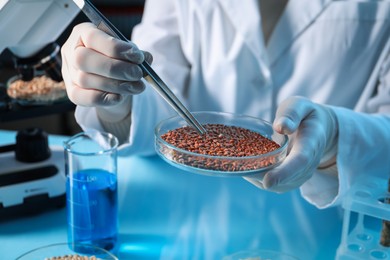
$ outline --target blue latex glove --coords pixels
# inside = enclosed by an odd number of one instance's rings
[[[265,174],[262,180],[245,177],[245,179],[260,188],[280,193],[288,191],[299,187],[311,177],[316,169],[320,167],[325,167],[335,158],[337,151],[338,127],[336,116],[331,108],[326,106],[314,103],[305,98],[299,97],[291,97],[281,103],[277,110],[276,116],[272,127],[279,133],[289,135],[289,151],[287,156],[281,164]]]

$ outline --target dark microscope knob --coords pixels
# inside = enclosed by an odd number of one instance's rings
[[[35,162],[39,162],[48,159],[51,155],[51,151],[48,144],[48,136],[46,132],[39,128],[26,128],[28,129],[20,130],[17,134],[16,139],[15,156],[18,161],[31,163]]]

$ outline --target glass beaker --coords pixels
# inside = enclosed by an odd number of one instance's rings
[[[67,177],[66,186],[67,202],[68,242],[78,244],[78,248],[72,248],[77,252],[83,252],[83,244],[93,245],[110,251],[114,251],[117,240],[118,226],[118,209],[117,186],[117,154],[118,140],[113,134],[94,131],[80,133],[72,137],[64,143],[65,155],[65,170]]]

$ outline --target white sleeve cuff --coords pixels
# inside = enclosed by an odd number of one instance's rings
[[[105,130],[105,131],[111,133],[117,137],[120,144],[122,144],[128,142],[129,137],[130,133],[131,117],[131,113],[129,113],[123,120],[116,122],[112,122],[106,121],[101,118],[98,119]]]
[[[321,209],[329,207],[338,204],[339,194],[339,182],[337,164],[335,164],[327,168],[317,170],[311,178],[301,186],[301,193],[304,198],[310,203]]]

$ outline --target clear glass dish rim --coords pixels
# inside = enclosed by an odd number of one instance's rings
[[[264,154],[252,156],[237,157],[227,156],[219,156],[207,155],[191,152],[187,150],[179,148],[174,146],[162,139],[158,132],[162,125],[167,122],[175,119],[182,118],[179,116],[172,116],[172,117],[165,119],[158,123],[155,129],[155,137],[157,141],[163,144],[167,147],[173,150],[193,156],[200,157],[208,159],[221,160],[249,160],[265,158],[278,154],[284,151],[287,147],[288,143],[288,139],[287,135],[278,134],[284,137],[283,144],[278,148],[271,152]],[[257,121],[262,123],[272,128],[272,125],[268,121],[258,118],[251,116],[240,114],[238,114],[223,112],[199,111],[191,112],[196,118],[196,114],[205,114],[203,113],[218,115],[227,116],[231,116],[236,119],[241,118],[245,118]],[[257,170],[263,169],[262,167]],[[196,166],[192,168],[197,168]]]
[[[111,133],[107,132],[101,132],[94,130],[88,130],[77,133],[73,136],[69,137],[66,141],[63,142],[63,148],[71,154],[89,157],[87,156],[102,155],[111,153],[118,148],[119,144],[119,142],[115,135]],[[101,149],[100,151],[94,152],[82,152],[74,150],[71,149],[72,144],[76,142],[79,138],[87,137],[93,140],[93,136],[97,134],[105,136],[106,137],[110,139],[114,140],[114,144],[109,148],[105,149]]]
[[[234,257],[251,257],[249,258],[256,257],[267,257],[266,259],[271,256],[286,257],[290,258],[291,260],[294,259],[299,260],[297,257],[288,253],[283,252],[270,249],[248,249],[246,250],[242,250],[223,257],[222,260],[227,260]]]
[[[104,253],[116,260],[118,260],[118,259],[114,254],[103,248],[101,248],[97,246],[89,244],[85,244],[68,242],[61,242],[57,243],[49,244],[32,249],[20,255],[15,259],[18,260],[22,258],[27,256],[32,253],[37,252],[40,250],[44,250],[44,249],[53,247],[62,246],[76,245],[84,246],[100,250]]]

